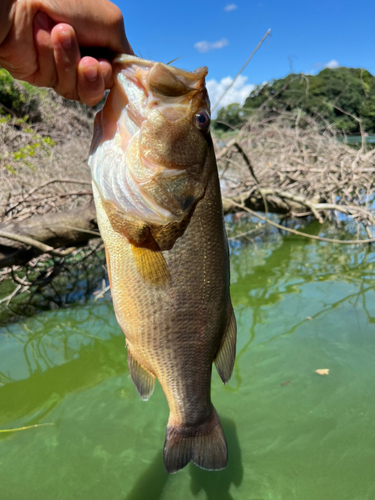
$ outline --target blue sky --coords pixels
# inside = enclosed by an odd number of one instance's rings
[[[221,91],[234,76],[267,30],[271,27],[271,34],[245,70],[229,100],[239,101],[244,99],[254,85],[284,76],[290,72],[291,64],[294,72],[316,73],[327,64],[354,67],[365,67],[375,74],[375,30],[374,26],[375,12],[375,1],[323,0],[308,1],[244,0],[225,1],[204,0],[176,1],[166,0],[161,2],[121,0],[114,0],[124,14],[128,37],[136,53],[152,59],[167,62],[179,56],[184,56],[175,65],[190,70],[203,65],[209,67],[209,88],[212,104]]]

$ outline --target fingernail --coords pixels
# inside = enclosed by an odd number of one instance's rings
[[[70,32],[68,31],[63,31],[59,33],[59,39],[60,43],[64,49],[71,49],[73,45],[73,40]]]
[[[45,31],[49,31],[50,29],[49,17],[43,12],[37,12],[34,19],[35,24],[38,28],[43,30]]]
[[[96,81],[98,77],[98,73],[97,68],[96,66],[90,66],[86,68],[85,68],[84,72],[85,78],[91,82],[95,82]]]

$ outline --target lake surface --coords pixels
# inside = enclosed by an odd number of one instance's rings
[[[191,464],[171,477],[163,469],[162,452],[168,408],[159,384],[148,403],[141,401],[129,377],[123,335],[116,322],[109,298],[69,308],[46,312],[0,329],[0,429],[13,429],[42,423],[53,424],[10,433],[0,433],[0,500],[175,500],[196,499],[223,500],[373,500],[375,496],[374,466],[375,462],[375,296],[374,287],[375,255],[369,247],[347,247],[308,241],[292,236],[283,237],[273,234],[265,242],[255,241],[232,247],[232,297],[239,328],[236,366],[230,383],[224,387],[214,369],[211,397],[221,417],[229,448],[229,464],[226,470],[214,473],[201,470]],[[329,369],[329,375],[317,375],[316,369]]]
[[[356,136],[350,136],[340,137],[338,138],[339,142],[343,142],[347,144],[355,144],[360,145],[362,142],[362,138],[361,134]],[[375,144],[375,135],[368,135],[364,137],[364,142],[367,144]]]

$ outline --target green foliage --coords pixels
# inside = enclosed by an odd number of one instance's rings
[[[20,165],[25,165],[30,168],[33,168],[30,160],[38,153],[48,153],[57,144],[48,136],[42,136],[30,127],[28,123],[28,115],[22,118],[15,118],[11,115],[6,115],[4,116],[0,116],[0,124],[5,123],[11,127],[13,127],[22,132],[22,144],[14,146],[13,150],[7,150],[2,156],[0,153],[0,165],[4,166],[7,170],[13,174],[17,174],[17,167]]]
[[[40,132],[40,121],[45,120],[45,105],[49,99],[48,92],[44,89],[39,89],[27,83],[14,80],[6,70],[0,68],[0,126],[4,136],[4,142],[0,157],[0,167],[4,167],[11,173],[17,175],[22,165],[34,170],[35,161],[34,157],[39,158],[49,153],[56,143],[49,137]]]
[[[37,122],[41,120],[40,103],[46,93],[44,89],[39,89],[25,82],[19,82],[13,79],[9,73],[5,69],[0,69],[0,116],[4,116],[11,114],[16,117],[23,118],[30,122]]]
[[[214,125],[216,129],[228,130],[229,129],[238,127],[242,125],[246,120],[247,114],[238,103],[233,103],[226,107],[220,109],[218,113],[217,118]]]
[[[348,134],[360,134],[360,127],[357,118],[361,120],[364,131],[371,134],[375,133],[375,78],[368,70],[341,67],[334,69],[325,68],[318,75],[290,74],[285,78],[273,81],[255,88],[246,100],[242,109],[237,105],[236,114],[228,111],[228,107],[219,111],[224,122],[229,112],[231,120],[227,122],[232,126],[239,127],[248,115],[261,106],[270,114],[285,110],[291,110],[300,109],[306,113],[321,117],[334,125],[338,131]]]

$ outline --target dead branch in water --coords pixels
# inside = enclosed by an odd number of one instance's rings
[[[375,242],[375,238],[366,239],[346,240],[341,240],[323,237],[306,233],[290,228],[286,227],[271,220],[242,205],[232,201],[234,205],[257,218],[283,231],[299,236],[323,242],[338,244],[350,245],[367,244]],[[245,236],[248,233],[243,233],[237,237]]]
[[[368,232],[375,224],[375,216],[372,206],[374,199],[375,165],[375,149],[365,149],[364,142],[358,150],[340,141],[330,127],[322,128],[321,123],[308,116],[285,112],[272,119],[250,119],[240,131],[220,148],[217,141],[217,155],[223,188],[225,212],[236,211],[239,204],[253,210],[283,214],[289,217],[305,217],[309,215],[321,222],[326,219],[340,223],[342,214],[363,225]]]

